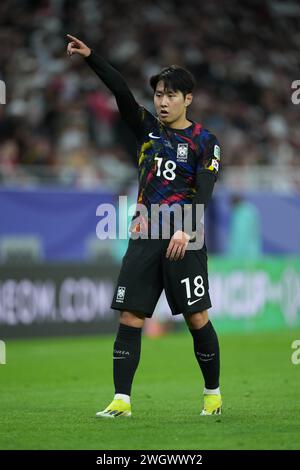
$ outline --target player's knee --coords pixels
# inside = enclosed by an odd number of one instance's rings
[[[146,317],[140,314],[126,311],[122,311],[120,317],[120,323],[130,326],[138,328],[142,328],[144,324],[145,318]]]
[[[185,319],[190,329],[199,329],[205,326],[209,320],[208,313],[207,309],[206,311],[199,312],[192,314],[187,314],[185,315]]]

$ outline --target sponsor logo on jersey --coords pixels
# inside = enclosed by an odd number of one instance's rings
[[[188,144],[186,143],[181,143],[177,145],[177,160],[178,162],[182,162],[186,163],[187,162],[188,154]]]
[[[125,295],[126,287],[120,286],[119,285],[117,293],[116,302],[123,302],[124,300]]]
[[[154,135],[153,134],[151,131],[149,134],[149,137],[152,139],[160,139],[160,136]]]

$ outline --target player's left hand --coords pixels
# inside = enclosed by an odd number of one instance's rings
[[[67,34],[67,36],[70,42],[68,44],[67,49],[67,53],[70,57],[74,54],[78,54],[84,57],[88,57],[91,53],[91,49],[82,41],[75,37],[69,34]]]
[[[166,258],[170,258],[168,259],[173,260],[183,259],[187,247],[190,239],[192,237],[183,231],[177,230],[172,237],[168,246],[166,254]]]

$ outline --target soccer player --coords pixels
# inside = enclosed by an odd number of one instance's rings
[[[155,116],[137,102],[121,74],[104,59],[75,37],[68,35],[69,41],[67,48],[68,55],[79,54],[110,90],[114,94],[121,117],[135,134],[137,144],[139,179],[138,203],[147,209],[147,214],[137,211],[132,221],[131,232],[139,237],[131,236],[122,264],[111,308],[120,310],[120,322],[113,350],[113,373],[115,389],[114,400],[95,416],[111,418],[131,416],[131,391],[133,379],[139,363],[141,347],[141,335],[145,317],[151,317],[163,288],[173,315],[183,314],[193,340],[194,352],[204,379],[204,404],[201,415],[220,414],[222,404],[219,386],[220,359],[218,337],[208,316],[208,310],[211,306],[207,270],[207,255],[205,243],[198,249],[188,249],[197,232],[197,206],[201,204],[205,206],[211,197],[219,168],[220,148],[216,137],[197,122],[187,119],[187,110],[193,98],[194,77],[185,69],[175,65],[165,68],[159,73],[151,77],[150,84],[154,92]],[[166,238],[161,235],[160,227],[158,237],[148,235],[158,226],[153,221],[152,206],[171,206],[176,203],[187,208],[187,220],[191,220],[191,230],[175,230],[175,225],[170,222],[170,236]]]

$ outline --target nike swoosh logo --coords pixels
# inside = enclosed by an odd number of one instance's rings
[[[203,299],[201,298],[195,300],[194,301],[188,300],[188,302],[187,302],[189,306]]]
[[[149,137],[153,138],[154,139],[159,139],[160,137],[161,136],[156,136],[151,133],[149,133]]]

